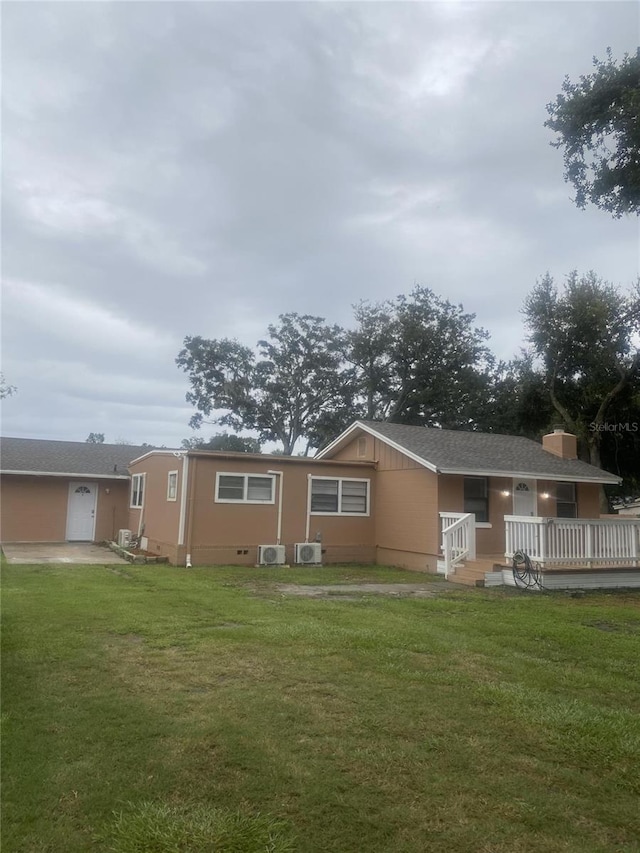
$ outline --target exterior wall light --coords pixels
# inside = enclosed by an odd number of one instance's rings
[[[508,490],[503,490],[502,489],[501,494],[503,497],[509,497],[511,494],[512,493]]]

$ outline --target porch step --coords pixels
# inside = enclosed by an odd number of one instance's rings
[[[485,574],[497,571],[504,567],[496,563],[494,559],[484,559],[480,558],[475,560],[468,560],[456,567],[454,572],[450,574],[448,580],[454,583],[471,586],[485,586]]]

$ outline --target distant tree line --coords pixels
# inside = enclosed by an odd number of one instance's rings
[[[626,477],[625,488],[640,488],[640,289],[637,284],[626,295],[591,272],[582,276],[573,271],[560,289],[548,273],[534,286],[523,307],[528,347],[507,363],[496,359],[488,344],[489,334],[475,323],[476,316],[420,285],[407,294],[379,303],[361,302],[354,306],[354,326],[348,330],[312,315],[282,314],[253,349],[228,338],[214,339],[187,336],[176,361],[190,379],[187,400],[197,409],[189,424],[194,428],[210,423],[256,434],[255,440],[225,433],[210,440],[220,449],[256,452],[264,442],[278,442],[286,455],[303,446],[303,454],[324,445],[356,419],[385,420],[398,423],[521,435],[536,439],[558,422],[578,436],[581,458]]]

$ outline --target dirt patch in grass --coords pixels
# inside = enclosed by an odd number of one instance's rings
[[[640,623],[617,623],[606,621],[595,621],[593,622],[584,623],[587,627],[591,627],[606,632],[635,633],[640,633]]]
[[[284,595],[299,596],[315,598],[343,598],[355,600],[362,595],[381,595],[395,597],[432,598],[449,591],[449,586],[440,582],[436,583],[408,584],[401,583],[379,584],[372,583],[320,585],[276,584],[277,591]]]

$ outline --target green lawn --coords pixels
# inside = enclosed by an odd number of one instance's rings
[[[321,600],[281,595],[275,583],[417,582],[435,579],[389,569],[175,569],[171,567],[13,567],[3,569],[3,853],[74,853],[87,850],[120,853],[253,853],[258,851],[436,853],[517,853],[521,851],[639,851],[640,843],[640,595],[633,593],[571,595],[447,589],[430,599],[366,596],[345,600],[331,596]]]

